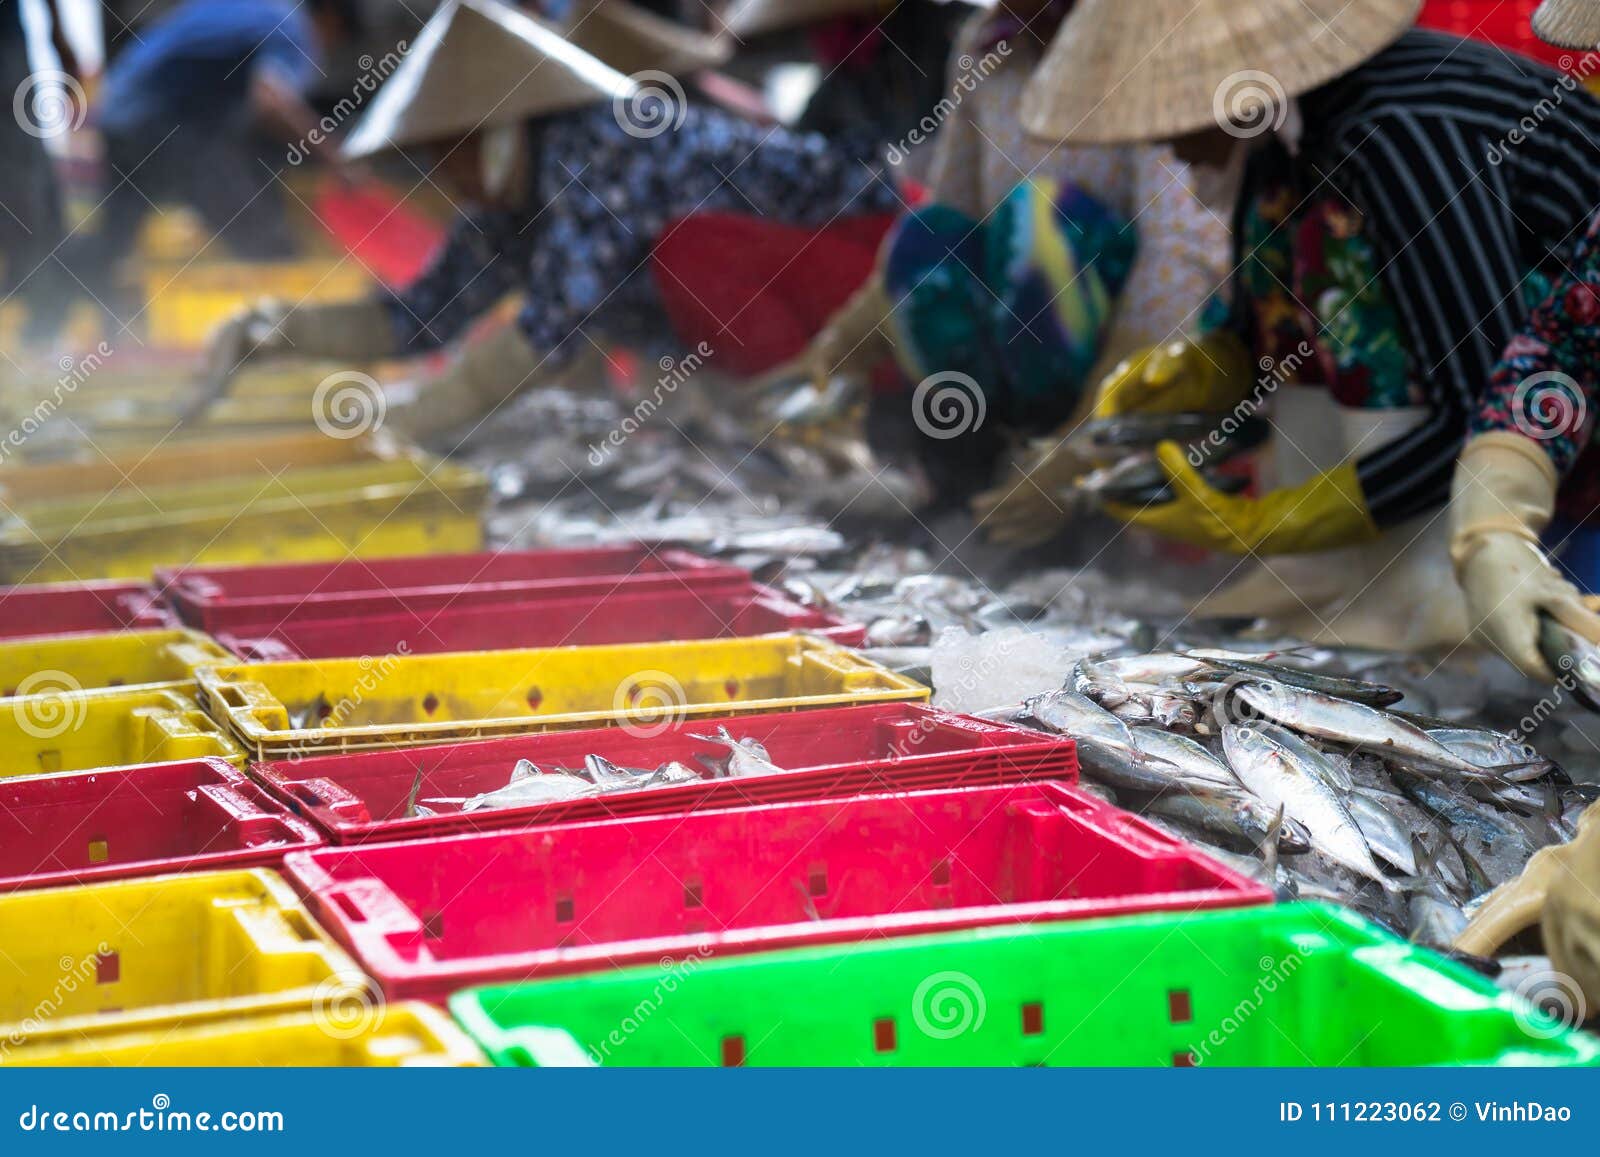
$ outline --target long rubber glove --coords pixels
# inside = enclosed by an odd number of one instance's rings
[[[1255,381],[1249,352],[1235,335],[1226,331],[1217,331],[1195,339],[1184,339],[1148,349],[1123,361],[1101,382],[1097,390],[1093,417],[1104,418],[1130,413],[1222,412],[1233,408],[1249,396]]]
[[[1534,679],[1555,679],[1538,647],[1538,613],[1544,610],[1577,633],[1600,642],[1600,617],[1587,610],[1577,589],[1550,564],[1540,544],[1541,533],[1549,523],[1555,507],[1558,478],[1551,461],[1534,440],[1510,431],[1493,431],[1472,439],[1461,454],[1453,481],[1451,507],[1451,557],[1468,606],[1470,622],[1482,640]]]
[[[385,308],[372,300],[294,306],[275,299],[263,299],[233,315],[214,330],[207,341],[205,381],[187,410],[186,418],[192,421],[223,396],[240,368],[247,362],[272,358],[296,358],[367,363],[396,355],[398,340]]]
[[[424,442],[461,427],[489,420],[494,411],[526,389],[552,382],[558,374],[555,366],[546,371],[546,359],[530,347],[519,326],[513,322],[468,344],[438,376],[415,387],[415,392],[402,404],[390,405],[385,426],[400,435]]]
[[[1107,513],[1173,539],[1225,553],[1292,554],[1330,549],[1370,540],[1380,533],[1367,510],[1353,464],[1321,475],[1298,487],[1273,491],[1259,498],[1230,496],[1213,489],[1189,463],[1184,448],[1170,441],[1158,446],[1157,455],[1176,491],[1173,501],[1143,507],[1107,504]]]
[[[1585,995],[1589,1016],[1600,1010],[1600,804],[1592,804],[1580,818],[1577,835],[1570,843],[1543,848],[1531,857],[1520,875],[1496,888],[1485,899],[1453,946],[1475,956],[1493,956],[1516,936],[1537,925],[1541,930],[1545,950],[1556,970],[1572,978]]]
[[[1562,868],[1551,881],[1540,925],[1546,952],[1555,970],[1571,978],[1584,996],[1586,1017],[1600,1016],[1600,803],[1585,810],[1578,836],[1565,849]]]

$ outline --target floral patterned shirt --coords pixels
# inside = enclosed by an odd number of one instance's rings
[[[1567,275],[1547,284],[1525,327],[1510,342],[1471,421],[1473,434],[1499,430],[1519,432],[1539,442],[1561,475],[1568,475],[1594,433],[1597,396],[1600,392],[1600,219],[1597,215],[1574,252]]]
[[[666,105],[646,124],[607,103],[544,118],[530,126],[536,178],[527,204],[519,210],[479,209],[463,213],[432,263],[416,282],[386,301],[404,350],[418,353],[452,341],[511,291],[523,296],[518,322],[532,347],[554,368],[576,353],[586,331],[652,354],[675,346],[648,261],[656,242],[676,219],[701,211],[744,212],[799,225],[822,225],[840,216],[891,211],[901,203],[882,172],[850,158],[821,137],[759,126],[712,108]]]

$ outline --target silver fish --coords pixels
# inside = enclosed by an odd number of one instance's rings
[[[1049,731],[1069,735],[1077,741],[1079,761],[1084,774],[1117,788],[1149,792],[1162,792],[1182,787],[1180,769],[1170,763],[1150,757],[1139,751],[1127,724],[1083,695],[1071,691],[1057,690],[1027,700],[1023,706],[1024,713]]]
[[[1309,830],[1315,847],[1331,859],[1381,884],[1388,891],[1397,887],[1379,869],[1358,826],[1338,794],[1294,754],[1256,728],[1228,724],[1223,731],[1223,742],[1230,766],[1248,788],[1271,808],[1283,807],[1288,815]]]
[[[1371,850],[1380,858],[1407,876],[1413,876],[1417,873],[1412,834],[1388,806],[1371,794],[1357,790],[1350,794],[1346,801],[1352,816]]]
[[[1120,657],[1082,660],[1078,666],[1090,680],[1130,684],[1149,684],[1160,685],[1185,681],[1210,669],[1211,665],[1202,659],[1173,652],[1150,652],[1143,654]]]
[[[1307,767],[1338,793],[1349,793],[1354,786],[1348,765],[1344,760],[1318,749],[1293,732],[1278,725],[1263,723],[1257,729],[1280,744],[1305,763]]]
[[[1547,613],[1540,612],[1538,641],[1541,654],[1553,672],[1563,680],[1571,680],[1574,695],[1591,710],[1600,711],[1600,647],[1565,626]]]
[[[1214,665],[1232,673],[1256,677],[1269,682],[1283,684],[1312,692],[1368,705],[1375,708],[1390,706],[1405,697],[1403,692],[1386,685],[1253,660],[1217,659]]]
[[[1427,728],[1428,734],[1453,754],[1483,769],[1497,771],[1507,780],[1522,782],[1538,778],[1557,768],[1553,761],[1543,759],[1531,746],[1503,733],[1479,728]]]
[[[1131,737],[1137,749],[1144,754],[1171,764],[1180,769],[1192,783],[1212,785],[1222,791],[1239,792],[1243,785],[1227,765],[1195,740],[1152,727],[1135,727],[1130,729]]]
[[[1421,775],[1396,771],[1392,778],[1404,793],[1430,815],[1453,828],[1473,833],[1487,845],[1511,847],[1524,860],[1537,849],[1525,829],[1514,823],[1511,817],[1499,815],[1493,807],[1481,804],[1462,793],[1439,784]]]
[[[1140,812],[1164,817],[1193,826],[1218,837],[1248,847],[1260,847],[1273,831],[1277,820],[1276,812],[1245,792],[1210,792],[1180,793],[1175,792],[1160,795],[1142,808]],[[1304,826],[1288,818],[1278,827],[1277,850],[1284,855],[1304,854],[1312,849],[1312,839]]]
[[[427,802],[434,803],[459,802],[461,811],[466,812],[550,803],[596,795],[602,790],[595,784],[576,775],[558,771],[543,773],[528,760],[520,760],[514,767],[509,784],[504,787],[460,800],[435,799]]]
[[[1154,505],[1173,501],[1175,493],[1165,470],[1153,455],[1140,453],[1085,475],[1074,484],[1077,492],[1097,501],[1125,504]],[[1205,472],[1205,482],[1222,493],[1236,494],[1248,486],[1249,480],[1239,475]]]
[[[1236,692],[1245,703],[1265,717],[1298,732],[1324,738],[1389,758],[1399,758],[1460,774],[1481,777],[1488,773],[1450,752],[1420,728],[1374,708],[1279,683],[1252,681],[1239,685]]]
[[[692,735],[697,740],[721,745],[729,751],[725,763],[720,763],[723,776],[738,778],[780,774],[786,770],[773,763],[764,745],[752,738],[735,739],[725,726],[719,726],[716,736]]]
[[[1407,900],[1408,936],[1415,942],[1441,950],[1450,947],[1465,928],[1469,919],[1468,914],[1445,889],[1440,869],[1444,852],[1449,841],[1441,836],[1431,850],[1419,837],[1414,840],[1415,858],[1418,865],[1417,879],[1420,884]]]

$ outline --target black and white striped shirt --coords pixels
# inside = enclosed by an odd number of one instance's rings
[[[1527,319],[1522,283],[1535,268],[1560,268],[1600,207],[1600,104],[1571,79],[1490,46],[1434,32],[1412,31],[1363,66],[1300,98],[1304,123],[1296,192],[1307,198],[1335,189],[1363,213],[1384,289],[1399,313],[1413,370],[1431,402],[1430,417],[1413,431],[1358,458],[1359,479],[1373,519],[1382,527],[1443,504],[1470,418],[1506,345]],[[1598,56],[1584,64],[1600,75]]]

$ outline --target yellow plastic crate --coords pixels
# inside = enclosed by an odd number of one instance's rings
[[[345,1027],[313,1012],[252,1016],[234,1020],[87,1037],[54,1045],[42,1044],[27,1049],[24,1060],[30,1066],[169,1067],[467,1067],[486,1063],[478,1049],[447,1014],[417,1001],[372,1007],[369,1015],[357,1000],[353,1022]]]
[[[206,635],[196,631],[176,629],[151,631],[125,631],[0,641],[0,711],[8,707],[11,697],[35,694],[93,694],[158,689],[193,690],[193,671],[203,665],[235,662],[235,657]]]
[[[217,326],[235,313],[265,296],[280,298],[294,304],[346,300],[370,295],[376,283],[361,265],[353,260],[320,258],[271,263],[207,262],[184,265],[153,264],[146,267],[141,281],[147,306],[144,315],[149,342],[160,347],[201,348]]]
[[[219,725],[209,718],[190,696],[167,690],[127,691],[94,695],[33,696],[9,701],[7,709],[0,709],[0,778],[96,770],[110,771],[129,766],[216,757],[242,767],[244,755]]]
[[[416,456],[418,452],[393,439],[371,436],[342,440],[314,431],[266,436],[206,437],[202,439],[168,440],[127,439],[111,447],[88,447],[70,459],[0,468],[0,498],[9,508],[32,502],[49,502],[73,496],[99,498],[119,489],[149,490],[177,486],[211,486],[222,480],[249,477],[265,478],[284,471],[344,465],[368,465]]]
[[[259,1013],[308,1010],[344,1023],[377,1008],[366,978],[310,917],[286,882],[274,871],[258,870],[174,875],[0,896],[0,997],[0,1043],[8,1060],[26,1064],[34,1047],[53,1049],[111,1034],[164,1029]]]
[[[392,655],[359,659],[245,664],[205,668],[197,673],[200,703],[219,721],[225,721],[253,758],[268,759],[444,742],[535,731],[627,724],[646,728],[676,719],[928,698],[930,689],[874,664],[845,648],[804,634],[756,638],[621,646],[573,647],[429,655]]]
[[[12,503],[10,520],[0,521],[0,581],[33,583],[73,579],[143,577],[157,567],[190,563],[243,563],[475,551],[482,547],[481,511],[487,495],[487,481],[473,470],[446,462],[404,459],[389,462],[291,471],[277,477],[243,476],[200,485],[123,488],[101,496]]]

